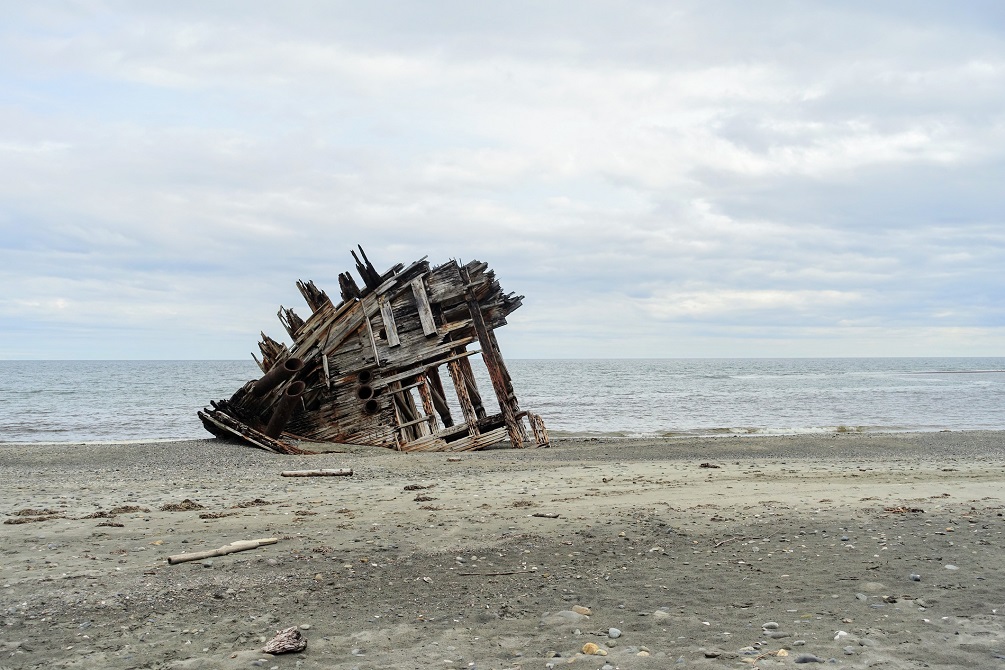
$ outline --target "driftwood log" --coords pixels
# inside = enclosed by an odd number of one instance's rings
[[[180,563],[205,559],[258,548],[262,546],[274,544],[278,542],[278,538],[263,538],[261,539],[238,541],[213,550],[173,555],[168,557],[168,563],[173,565]]]
[[[349,476],[353,475],[353,469],[318,469],[314,470],[305,470],[285,471],[281,472],[281,476],[286,477],[324,477]]]
[[[297,628],[298,627],[294,626],[277,632],[277,635],[262,648],[262,652],[274,655],[286,653],[297,653],[303,651],[307,645],[307,640]]]

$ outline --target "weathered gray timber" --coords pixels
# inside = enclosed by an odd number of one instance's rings
[[[399,264],[380,275],[360,248],[352,253],[363,288],[348,271],[339,275],[341,300],[337,305],[311,281],[296,283],[312,313],[304,320],[290,308],[280,307],[278,318],[294,343],[288,347],[262,333],[260,345],[262,378],[248,382],[228,400],[216,401],[198,414],[209,432],[221,437],[235,437],[257,447],[283,453],[302,453],[295,442],[310,441],[373,445],[405,451],[462,451],[480,449],[507,440],[516,448],[548,446],[549,438],[542,417],[520,408],[493,330],[506,324],[506,317],[521,305],[522,296],[504,293],[489,266],[477,260],[463,265],[454,260],[434,267],[423,258],[407,266]],[[496,403],[488,408],[472,372],[471,357],[479,355],[486,366]],[[453,396],[462,416],[453,416],[448,396]]]

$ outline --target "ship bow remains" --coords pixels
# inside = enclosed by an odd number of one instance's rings
[[[341,300],[336,304],[311,281],[296,282],[312,313],[305,320],[290,308],[280,307],[279,318],[294,343],[289,347],[263,334],[260,344],[262,377],[244,385],[228,400],[216,401],[198,414],[208,431],[220,437],[237,438],[254,446],[282,453],[299,453],[299,441],[374,445],[405,451],[468,451],[508,441],[515,448],[548,446],[548,434],[541,417],[520,407],[494,332],[506,323],[506,317],[521,305],[522,296],[505,294],[486,263],[452,261],[433,267],[424,259],[379,274],[361,249],[353,254],[362,287],[348,271],[339,275]],[[483,362],[491,389],[478,388],[471,360]]]

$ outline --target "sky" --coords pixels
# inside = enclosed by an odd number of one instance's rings
[[[1003,356],[1005,345],[1005,2],[986,1],[678,1],[336,2],[221,0],[0,2],[0,359],[240,359],[257,350],[259,331],[289,341],[275,314],[281,305],[310,314],[294,283],[307,278],[337,297],[339,273],[354,267],[349,251],[360,243],[380,271],[427,255],[430,262],[485,260],[506,289],[526,297],[497,335],[507,358],[882,356]]]

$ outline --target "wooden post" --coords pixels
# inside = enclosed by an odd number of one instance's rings
[[[456,359],[448,362],[448,367],[465,421],[472,436],[480,434],[477,423],[478,419],[477,414],[468,393],[466,381],[464,373],[459,361],[464,359]]]
[[[400,341],[392,308],[391,301],[383,296],[379,296],[378,301],[380,312],[384,326],[384,330],[389,347],[395,347],[400,345]]]
[[[525,430],[516,417],[507,383],[508,375],[489,327],[485,322],[481,309],[470,283],[470,275],[466,268],[461,268],[461,275],[467,286],[466,291],[467,304],[482,350],[482,355],[506,425],[507,431],[514,448],[522,448],[526,437]]]
[[[414,296],[424,335],[428,337],[436,334],[437,330],[434,317],[422,277],[418,277],[411,282],[411,288]]]
[[[430,432],[435,432],[439,429],[436,419],[436,412],[432,394],[429,383],[426,375],[417,375],[418,389],[422,403],[425,415],[432,417],[429,422]]]
[[[430,390],[434,404],[442,422],[445,427],[452,427],[454,423],[449,406],[446,402],[444,388],[437,367],[431,367],[427,369],[427,376],[430,383]]]
[[[470,362],[470,357],[466,357],[459,360],[460,366],[464,373],[469,395],[475,410],[476,414],[479,419],[485,418],[487,414],[484,408],[483,400],[478,390],[477,385]]]

